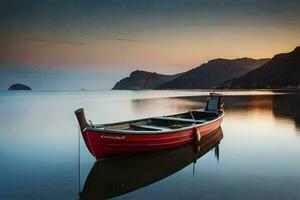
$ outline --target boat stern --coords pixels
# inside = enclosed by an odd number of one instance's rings
[[[89,125],[87,122],[84,112],[84,109],[82,108],[80,108],[75,111],[74,112],[78,121],[80,128],[81,132],[83,133]]]

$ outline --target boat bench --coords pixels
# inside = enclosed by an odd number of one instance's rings
[[[185,122],[196,123],[194,122],[199,123],[203,123],[207,121],[205,120],[200,120],[188,119],[184,118],[168,117],[156,117],[151,119],[163,120],[176,121],[183,122]]]
[[[130,125],[134,127],[140,128],[153,130],[156,131],[163,131],[170,130],[169,128],[165,127],[155,126],[151,125],[147,125],[139,124],[131,123]]]

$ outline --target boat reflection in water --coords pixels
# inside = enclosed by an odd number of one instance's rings
[[[220,141],[223,137],[223,133],[221,128],[218,129],[210,133],[201,139],[199,143],[185,145],[181,147],[173,149],[154,152],[124,157],[114,158],[96,161],[87,178],[82,191],[80,194],[81,199],[102,199],[115,197],[138,189],[151,184],[171,175],[192,163],[196,163],[197,160],[209,151],[214,148],[217,159],[219,158],[219,150],[218,146]]]

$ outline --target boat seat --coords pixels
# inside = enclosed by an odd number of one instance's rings
[[[170,130],[170,128],[157,126],[149,125],[139,124],[131,123],[130,125],[134,127],[146,129],[158,131],[163,131]]]
[[[184,118],[168,117],[156,117],[151,119],[163,120],[176,121],[183,122],[185,122],[196,123],[194,122],[199,123],[203,123],[207,121],[203,119],[204,120],[197,120]]]

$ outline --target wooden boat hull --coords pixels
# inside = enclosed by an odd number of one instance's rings
[[[215,130],[220,127],[223,118],[223,114],[222,116],[213,121],[207,123],[201,124],[182,130],[178,130],[160,133],[154,132],[153,133],[149,132],[142,134],[126,134],[96,129],[91,128],[87,128],[83,132],[83,137],[87,147],[93,156],[97,159],[130,153],[137,153],[141,152],[165,149],[177,147],[185,144],[193,142],[195,139],[195,132],[198,131],[202,137]]]
[[[203,137],[199,143],[195,144],[187,144],[177,148],[146,153],[132,156],[107,159],[96,161],[87,178],[80,196],[80,199],[104,199],[116,197],[138,189],[146,186],[163,179],[177,172],[192,163],[196,163],[198,158],[200,158],[213,148],[215,147],[215,154],[218,161],[219,157],[218,145],[223,137],[223,133],[221,127]]]

